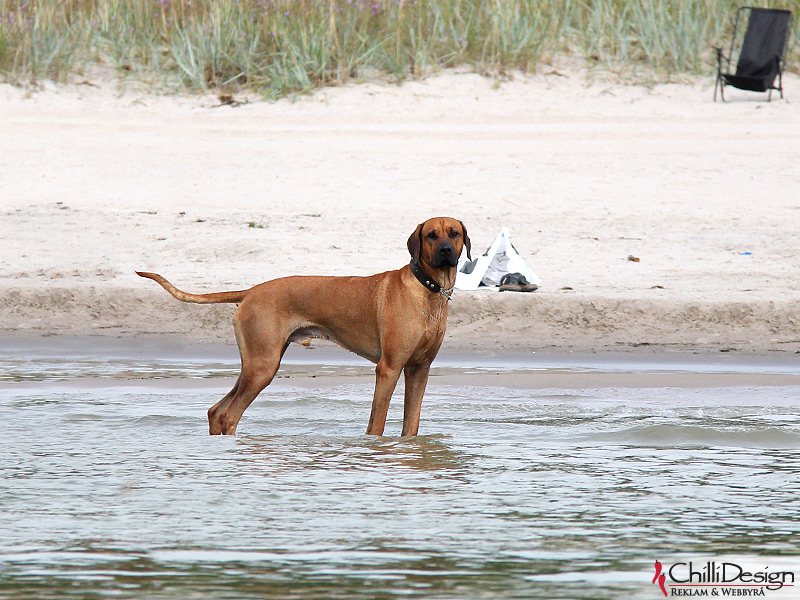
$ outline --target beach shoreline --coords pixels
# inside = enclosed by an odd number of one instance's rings
[[[653,389],[790,388],[800,385],[800,362],[794,352],[748,350],[724,352],[708,347],[641,346],[585,348],[553,347],[536,349],[522,348],[463,349],[445,345],[432,366],[428,387],[433,391],[469,388],[527,390],[535,393],[554,390],[629,389]],[[158,334],[134,336],[60,336],[0,335],[0,364],[4,366],[0,382],[0,390],[101,390],[106,389],[155,390],[171,392],[206,390],[212,397],[225,393],[240,372],[237,348],[229,343]],[[364,386],[370,390],[374,384],[374,364],[328,342],[318,342],[310,347],[290,346],[269,389],[275,394],[295,390],[339,389],[343,386]],[[394,396],[402,395],[402,379]]]
[[[534,345],[460,345],[446,338],[433,366],[442,369],[497,369],[504,371],[559,368],[567,366],[577,368],[588,366],[606,371],[627,370],[633,373],[655,369],[724,371],[793,372],[800,369],[799,351],[789,348],[767,348],[754,346],[722,347],[716,345],[658,344],[570,345],[566,344]],[[105,331],[101,333],[77,334],[3,332],[0,336],[0,353],[6,356],[79,357],[95,360],[158,360],[200,362],[226,364],[239,371],[239,353],[233,337],[228,338],[164,333],[117,333]],[[291,343],[282,361],[282,365],[327,365],[332,368],[353,367],[372,373],[375,364],[331,342],[313,339],[310,347]]]

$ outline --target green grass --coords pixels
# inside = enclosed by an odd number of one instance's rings
[[[564,53],[577,54],[590,63],[624,74],[647,72],[656,77],[712,71],[711,45],[727,41],[737,4],[732,0],[155,0],[0,0],[0,73],[7,82],[24,82],[47,78],[61,82],[97,63],[113,66],[121,75],[146,81],[160,89],[248,89],[273,98],[376,74],[397,80],[415,77],[449,66],[468,65],[480,73],[495,74],[517,69],[531,73],[541,61]],[[795,32],[799,30],[800,0],[755,3],[791,9],[795,16]],[[800,44],[794,36],[789,49],[789,69],[796,72],[800,63]]]

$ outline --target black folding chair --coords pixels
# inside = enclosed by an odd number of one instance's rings
[[[729,85],[739,89],[760,92],[769,91],[770,101],[773,88],[779,90],[783,99],[782,76],[788,39],[790,31],[792,14],[789,10],[782,10],[751,7],[742,7],[737,11],[729,54],[725,56],[721,48],[715,47],[718,60],[718,69],[714,92],[715,102],[718,88],[724,102],[724,86]],[[747,27],[742,41],[737,44],[740,21],[745,12],[749,12]],[[735,52],[738,56],[735,73],[731,73],[731,64]],[[777,77],[778,87],[774,86]],[[723,71],[723,62],[726,67]]]

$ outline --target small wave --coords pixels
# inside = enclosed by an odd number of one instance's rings
[[[772,427],[739,429],[720,429],[690,425],[661,424],[663,425],[636,426],[612,432],[606,432],[586,435],[588,439],[618,444],[644,446],[693,446],[710,447],[717,446],[751,448],[800,448],[800,433]]]

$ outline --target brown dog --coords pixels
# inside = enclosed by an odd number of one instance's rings
[[[464,246],[470,259],[471,244],[463,223],[456,219],[440,217],[427,220],[418,226],[408,239],[408,249],[412,257],[411,263],[398,270],[362,277],[291,276],[266,282],[246,290],[206,294],[190,294],[180,291],[160,275],[141,272],[136,274],[154,280],[180,301],[199,303],[241,303],[234,316],[234,328],[242,363],[241,373],[233,389],[208,411],[210,434],[233,434],[243,413],[261,391],[273,380],[288,344],[313,337],[330,340],[376,364],[376,383],[367,434],[382,435],[390,400],[402,370],[405,377],[404,417],[402,435],[417,435],[421,405],[431,364],[439,349],[445,332],[449,298],[455,282],[457,261]]]

